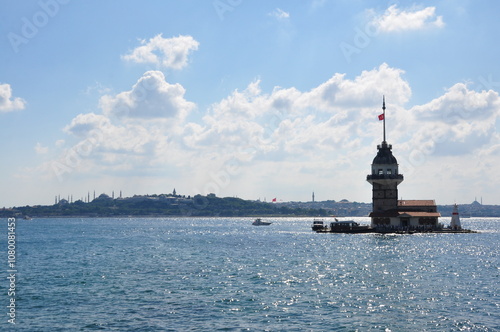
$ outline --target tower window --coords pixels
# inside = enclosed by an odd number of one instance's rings
[[[392,170],[391,169],[387,169],[387,174],[392,174]]]
[[[378,175],[383,175],[383,169],[378,169]]]

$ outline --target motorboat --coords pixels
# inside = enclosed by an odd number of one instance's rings
[[[323,225],[323,221],[315,220],[313,221],[313,225],[312,227],[314,231],[324,233],[370,233],[375,231],[371,227],[363,225],[361,225],[353,220],[343,220],[339,221],[336,217],[335,221],[330,223],[329,227],[325,225]]]
[[[261,220],[261,218],[256,218],[258,219],[255,219],[253,223],[252,224],[252,225],[257,226],[268,226],[272,224],[272,222],[266,222]]]
[[[320,219],[315,219],[313,220],[312,229],[314,231],[321,231],[326,229],[326,227],[324,223],[324,220]]]

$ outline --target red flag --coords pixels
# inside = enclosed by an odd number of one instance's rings
[[[380,121],[384,120],[384,116],[385,118],[384,114],[380,114],[378,117],[378,118]]]
[[[276,202],[277,200],[278,199],[274,198],[273,197],[272,202]]]

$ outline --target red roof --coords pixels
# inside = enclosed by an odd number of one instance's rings
[[[383,212],[371,212],[368,217],[383,217],[381,218],[401,217],[402,215],[406,215],[410,217],[441,217],[441,214],[438,212],[432,212],[410,211],[406,212],[402,211],[387,211]]]
[[[410,216],[411,217],[441,217],[441,214],[438,212],[424,212],[417,211],[413,212],[399,212],[399,216],[406,215]]]
[[[436,204],[434,200],[398,200],[398,206],[436,206]]]

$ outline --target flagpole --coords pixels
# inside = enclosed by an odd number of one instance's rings
[[[386,135],[385,118],[385,109],[386,111],[385,102],[385,94],[383,97],[383,108],[382,106],[383,112],[383,141],[385,144],[386,140]]]

